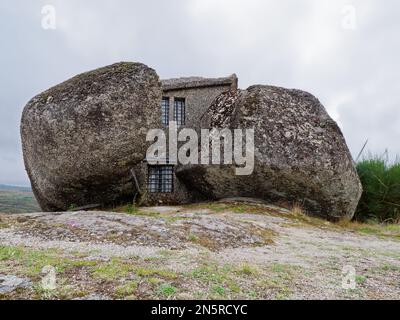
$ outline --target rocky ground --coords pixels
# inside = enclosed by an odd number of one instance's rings
[[[244,299],[400,299],[400,225],[389,226],[352,224],[338,225],[305,216],[297,209],[290,210],[259,203],[231,201],[174,207],[131,208],[118,208],[119,213],[107,211],[18,214],[12,215],[0,214],[0,298],[5,299]],[[53,289],[50,285],[54,276],[56,281]]]

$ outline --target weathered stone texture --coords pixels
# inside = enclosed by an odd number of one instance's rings
[[[118,63],[99,69],[81,74],[38,95],[28,102],[24,109],[21,122],[21,134],[25,166],[38,202],[44,211],[64,210],[71,206],[77,206],[98,203],[111,203],[125,197],[131,199],[134,192],[129,169],[144,159],[148,145],[145,140],[148,129],[160,127],[160,102],[162,94],[161,84],[155,71],[140,63]]]
[[[201,128],[206,128],[255,129],[255,166],[253,174],[249,176],[235,176],[234,167],[229,165],[213,166],[182,166],[177,173],[178,177],[204,195],[214,199],[236,196],[258,197],[267,200],[294,203],[298,203],[307,209],[309,213],[333,220],[352,217],[362,192],[362,188],[349,151],[339,127],[329,116],[319,101],[311,94],[301,91],[269,86],[252,86],[246,90],[221,94],[202,118]]]
[[[119,63],[79,75],[36,96],[24,107],[21,123],[21,134],[25,166],[38,202],[44,211],[61,211],[73,206],[82,206],[92,204],[113,204],[122,201],[132,201],[137,190],[130,169],[135,171],[143,202],[147,204],[159,203],[174,204],[191,202],[200,200],[236,197],[253,197],[275,202],[300,203],[309,213],[333,220],[353,217],[362,189],[351,156],[339,127],[329,116],[319,101],[309,93],[270,86],[253,86],[245,90],[237,90],[237,76],[216,79],[198,78],[185,78],[165,80],[161,83],[155,71],[140,63]],[[161,99],[162,95],[170,97],[170,120],[173,120],[173,103],[175,98],[186,98],[186,122],[184,126],[198,130],[204,128],[255,129],[255,170],[250,176],[236,176],[234,165],[177,165],[173,193],[151,193],[147,191],[148,168],[145,158],[149,143],[144,140],[149,129],[161,128]]]

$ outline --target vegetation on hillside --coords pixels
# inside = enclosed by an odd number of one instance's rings
[[[41,211],[33,194],[28,188],[22,187],[18,187],[0,186],[0,212],[7,213],[22,213],[37,212]]]

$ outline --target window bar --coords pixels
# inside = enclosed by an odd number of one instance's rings
[[[162,114],[162,118],[161,120],[163,125],[167,126],[169,122],[169,97],[163,97],[162,100],[161,108]]]

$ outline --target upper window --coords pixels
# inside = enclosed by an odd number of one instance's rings
[[[148,166],[148,188],[149,192],[154,193],[169,193],[173,192],[173,165],[159,165],[155,166]]]
[[[163,97],[162,99],[161,108],[161,112],[162,116],[161,121],[164,126],[168,126],[169,120],[169,97]]]
[[[183,98],[174,98],[174,121],[178,122],[177,123],[177,125],[184,125],[185,123],[185,99]]]

